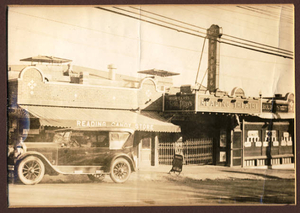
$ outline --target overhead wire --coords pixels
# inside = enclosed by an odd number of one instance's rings
[[[277,56],[282,56],[280,57],[288,58],[292,59],[292,54],[283,52],[284,51],[273,50],[257,46],[249,44],[244,43],[237,41],[229,40],[231,39],[222,38],[222,40],[225,40],[230,41],[228,42],[226,42],[217,40],[218,42],[243,48],[250,50],[256,51],[260,52]],[[196,36],[204,38],[204,37],[197,34],[192,33],[184,31],[171,27],[160,24],[150,21],[129,15],[105,8],[100,7],[96,7],[96,8],[105,10],[111,12],[121,15],[136,19],[157,25],[163,27],[164,27],[181,32]],[[244,45],[244,46],[239,45],[231,43],[229,43],[229,42],[233,42]],[[197,32],[198,33],[200,32],[192,29],[188,29],[188,30]],[[136,14],[136,13],[131,11],[125,10],[125,11]],[[136,15],[144,16],[145,15],[139,14]],[[256,48],[262,49],[263,50],[253,49]],[[178,27],[182,27],[178,25],[174,25]],[[160,21],[161,20],[155,19],[156,21]],[[264,50],[272,51],[270,52],[268,52]],[[277,54],[280,53],[284,54],[286,55]],[[172,25],[174,24],[170,23],[168,23]],[[255,47],[253,48],[249,48],[251,47]],[[150,17],[148,16],[147,16],[148,18]],[[125,9],[120,9],[123,10]],[[188,28],[183,28],[186,29]],[[246,47],[247,46],[248,46],[250,47]]]
[[[249,8],[241,6],[235,6],[238,8],[250,11],[256,13],[265,15],[271,17],[276,18],[280,18],[277,16],[275,17],[275,16],[268,14],[267,14],[264,12],[257,11],[256,9]],[[294,23],[292,22],[290,22],[292,21],[286,19],[285,22],[292,24]],[[277,19],[273,19],[275,20]]]
[[[256,28],[250,27],[249,28],[249,24],[253,25],[258,26],[262,26],[267,29],[272,29],[269,27],[264,25],[264,26],[256,22],[251,22],[248,20],[240,19],[238,19],[244,21],[242,22],[250,23],[246,25],[242,25],[236,24],[238,26],[243,26],[241,27],[251,29],[257,31],[258,31],[269,36],[274,36],[274,34],[271,34],[264,31],[259,30]],[[268,19],[268,18],[255,15],[251,14],[244,13],[239,11],[231,10],[230,11],[227,7],[226,9],[223,7],[216,7],[208,6],[215,9],[227,11],[233,13],[235,13],[250,16],[261,18]],[[291,35],[292,34],[285,32],[280,33],[283,34]],[[286,39],[286,37],[280,38],[284,40],[291,41],[288,39]],[[188,10],[196,13],[198,12],[190,10]],[[222,20],[223,21],[229,22],[230,21]],[[273,18],[272,20],[274,20]],[[230,23],[232,23],[231,21]]]
[[[205,31],[208,29],[195,25],[185,22],[178,20],[168,17],[152,12],[139,8],[136,8],[132,6],[129,7],[135,9],[142,11],[143,12],[144,12],[155,15],[161,17],[171,20],[184,24],[195,27],[201,29],[205,30]]]
[[[188,32],[178,29],[164,25],[160,24],[150,21],[136,17],[122,13],[115,11],[105,8],[101,7],[95,7],[98,9],[104,10],[110,12],[121,15],[135,19],[143,21],[149,23],[159,26],[164,27],[169,29],[174,30],[178,32],[182,32],[192,35],[197,36],[203,38],[207,37],[205,36],[203,36],[196,34]]]
[[[266,13],[266,15],[271,15],[277,18],[281,18],[283,17],[289,20],[293,19],[292,18],[292,17],[285,14],[281,14],[280,12],[280,14],[272,12],[272,11],[259,8],[252,6],[244,6],[242,7],[250,8],[254,10],[259,11]]]
[[[172,20],[180,23],[195,27],[200,29],[204,29],[207,30],[207,29],[200,27],[196,25],[190,24],[186,22],[181,21],[171,18],[164,16],[161,15],[153,12],[150,12],[146,10],[137,8],[130,6],[131,8],[139,10],[158,16]],[[235,36],[231,36],[227,34],[222,34],[225,36],[231,37],[235,39],[237,39],[248,42],[271,48],[283,51],[291,53],[293,53],[292,51],[286,50],[281,48],[275,47],[268,45],[256,42],[249,40],[243,39]],[[240,43],[241,44],[247,45],[248,44]],[[128,12],[132,12],[127,10],[126,10]],[[142,16],[144,15],[140,14],[138,14]],[[263,49],[267,50],[264,48],[263,48]],[[195,31],[198,32],[200,31]],[[119,9],[121,9],[120,7]],[[159,21],[161,21],[160,19]],[[249,46],[251,46],[250,44]]]
[[[199,33],[202,34],[206,35],[206,33],[190,29],[189,28],[178,25],[168,22],[154,18],[149,16],[143,15],[139,13],[133,12],[122,8],[116,7],[114,6],[113,8],[127,12],[142,16],[158,21],[162,22],[163,23],[169,24],[177,27],[180,27],[187,30],[191,30]]]

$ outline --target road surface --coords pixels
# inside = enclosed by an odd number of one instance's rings
[[[204,205],[233,204],[295,204],[295,180],[291,179],[287,179],[245,180],[241,179],[221,180],[208,180],[198,181],[186,178],[172,178],[159,181],[143,180],[128,180],[126,183],[120,184],[113,183],[107,176],[102,183],[95,183],[85,179],[72,176],[67,180],[61,181],[58,177],[55,181],[47,179],[39,184],[36,185],[8,184],[8,199],[10,207],[43,207],[82,206],[171,206]]]

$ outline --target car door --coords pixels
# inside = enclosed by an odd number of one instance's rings
[[[63,166],[79,166],[92,165],[91,157],[91,147],[87,145],[87,141],[86,136],[83,131],[72,131],[69,136],[64,136],[67,138],[61,145],[58,150],[58,165]]]

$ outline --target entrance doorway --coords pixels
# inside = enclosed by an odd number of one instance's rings
[[[221,129],[219,135],[218,145],[217,150],[217,165],[227,165],[228,161],[228,154],[227,150],[228,148],[227,144],[228,139],[227,132],[225,129]]]
[[[140,144],[140,166],[151,166],[151,144],[152,142],[151,137],[148,137],[141,139]]]

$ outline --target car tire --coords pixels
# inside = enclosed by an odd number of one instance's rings
[[[42,161],[37,157],[33,156],[28,156],[30,157],[27,157],[20,162],[17,169],[18,177],[18,178],[23,184],[28,185],[33,185],[38,183],[43,179],[45,172],[45,167]]]
[[[104,180],[105,176],[104,174],[89,174],[87,175],[90,180],[94,182],[102,182]]]
[[[131,173],[131,167],[129,163],[126,159],[122,158],[117,158],[111,165],[111,169],[110,176],[112,180],[116,183],[122,183],[126,182],[129,178]]]

